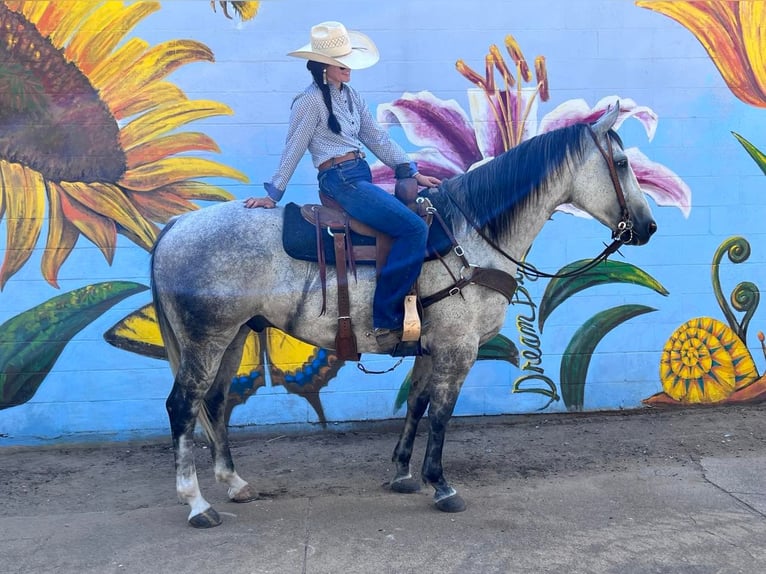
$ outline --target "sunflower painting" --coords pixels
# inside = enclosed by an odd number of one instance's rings
[[[57,286],[57,274],[81,235],[95,244],[111,264],[118,233],[142,247],[150,250],[161,224],[173,216],[196,208],[192,201],[231,199],[229,192],[197,180],[214,176],[246,181],[244,174],[207,158],[181,155],[193,151],[216,152],[218,146],[204,133],[176,131],[191,121],[233,113],[226,105],[212,101],[191,100],[165,77],[179,67],[193,62],[214,61],[209,48],[192,40],[175,40],[152,46],[137,37],[119,44],[138,22],[160,8],[159,2],[126,3],[110,1],[52,2],[8,2],[0,5],[0,148],[0,201],[7,225],[7,242],[0,277],[0,288],[26,263],[40,238],[46,213],[49,221],[41,272],[50,285]]]
[[[233,113],[229,107],[216,101],[191,99],[167,77],[175,70],[190,63],[215,61],[208,46],[193,40],[172,40],[153,45],[138,37],[126,37],[137,24],[161,8],[160,2],[82,1],[0,1],[0,220],[7,229],[0,275],[0,289],[29,262],[33,252],[42,245],[41,272],[46,282],[57,289],[59,272],[81,237],[95,245],[110,265],[115,257],[118,234],[147,251],[151,248],[161,225],[175,215],[199,208],[193,201],[218,201],[232,199],[230,192],[201,180],[212,177],[248,181],[244,173],[203,156],[220,150],[214,141],[203,132],[183,130],[190,122]],[[70,338],[84,327],[77,305],[87,305],[91,320],[129,293],[146,289],[136,284],[98,286],[98,306],[75,293],[22,313],[0,326],[0,409],[28,400],[60,351],[61,338],[52,343],[46,325],[54,324]],[[228,3],[242,19],[254,17],[258,2],[219,2],[228,17]],[[34,389],[19,382],[19,373],[35,373]],[[29,350],[21,356],[10,348],[22,338]],[[44,311],[46,326],[37,320]]]

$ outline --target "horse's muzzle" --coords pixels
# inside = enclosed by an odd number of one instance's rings
[[[653,234],[657,231],[658,227],[655,220],[651,220],[644,225],[636,226],[631,230],[632,235],[626,244],[633,245],[643,245],[647,243]]]

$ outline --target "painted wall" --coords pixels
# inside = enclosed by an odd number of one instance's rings
[[[275,168],[284,141],[290,101],[311,80],[302,62],[284,55],[308,42],[310,25],[334,18],[375,38],[382,61],[372,69],[354,72],[352,81],[397,140],[420,161],[421,168],[446,176],[552,127],[595,117],[619,97],[623,111],[619,130],[641,184],[650,196],[660,229],[648,246],[626,249],[599,273],[570,282],[523,278],[500,337],[484,347],[458,401],[458,415],[640,408],[648,403],[680,407],[690,403],[759,400],[764,389],[763,310],[759,308],[759,287],[766,283],[765,217],[766,47],[757,30],[766,26],[764,2],[673,2],[594,0],[487,0],[481,3],[423,0],[389,2],[274,0],[263,2],[73,2],[0,2],[0,251],[0,444],[127,438],[168,433],[164,402],[173,382],[148,302],[148,251],[159,229],[171,216],[216,201],[258,194]],[[272,331],[251,338],[239,376],[232,384],[231,425],[311,424],[397,417],[410,362],[383,376],[363,375],[356,365]],[[562,212],[546,225],[527,259],[549,273],[597,254],[609,238],[607,230],[594,221]],[[305,203],[316,198],[315,170],[306,156],[288,187],[288,200]],[[500,117],[486,113],[487,89],[490,97],[522,102],[517,112]],[[423,149],[446,150],[438,138],[449,127],[451,143],[480,151],[446,158]],[[463,124],[441,124],[425,111],[459,110]],[[381,370],[395,364],[392,358],[364,356],[366,367]],[[416,140],[406,122],[419,121],[427,136]],[[482,144],[497,129],[505,135],[494,147]],[[403,117],[404,101],[417,113]]]

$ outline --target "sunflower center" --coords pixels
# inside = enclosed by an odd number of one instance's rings
[[[0,159],[22,164],[39,172],[47,179],[54,181],[116,182],[126,169],[126,157],[119,143],[119,125],[87,78],[74,64],[67,61],[62,53],[29,22],[0,2]]]

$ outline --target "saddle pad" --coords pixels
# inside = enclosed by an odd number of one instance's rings
[[[300,210],[300,206],[292,202],[285,205],[284,214],[283,237],[283,247],[288,255],[298,260],[317,262],[316,228],[302,217]],[[435,222],[430,229],[427,249],[426,260],[435,258],[437,254],[443,255],[451,249],[451,242],[439,224]],[[328,264],[335,265],[335,255],[332,240],[325,230],[324,232],[328,241],[324,241],[325,260]],[[374,245],[374,238],[351,231],[351,237],[354,245]],[[375,260],[357,260],[356,264],[369,265],[375,265]]]

